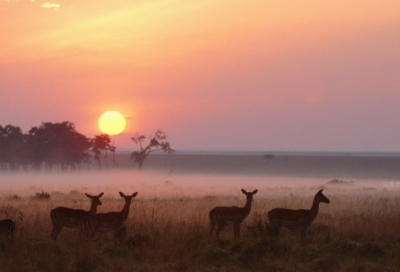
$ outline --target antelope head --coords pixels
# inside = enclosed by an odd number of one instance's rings
[[[131,195],[126,196],[126,195],[121,192],[119,192],[120,196],[124,198],[125,200],[125,205],[129,205],[128,206],[131,204],[132,198],[136,197],[137,196],[137,192],[136,192]]]
[[[85,194],[86,196],[91,199],[93,204],[98,205],[102,205],[101,200],[100,202],[100,197],[102,197],[104,193],[101,193],[97,196],[92,196],[86,193]]]
[[[324,196],[322,192],[324,190],[322,189],[319,191],[318,192],[315,197],[318,202],[326,203],[329,204],[330,202],[330,200],[326,197]]]
[[[252,192],[247,192],[243,189],[241,189],[242,193],[246,195],[247,199],[247,201],[252,201],[253,197],[253,195],[257,193],[258,191],[257,189]]]

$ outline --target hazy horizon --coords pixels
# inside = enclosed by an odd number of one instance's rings
[[[338,151],[316,150],[315,151],[307,150],[294,151],[290,150],[237,150],[233,149],[229,150],[217,150],[219,149],[211,150],[185,149],[174,150],[173,154],[209,154],[216,155],[220,154],[225,155],[267,155],[269,154],[283,156],[288,155],[311,156],[313,155],[318,156],[396,156],[394,157],[400,156],[400,152],[390,151],[385,151],[381,152],[377,151]],[[135,151],[140,150],[135,146],[131,148],[125,147],[121,147],[117,148],[115,152],[124,154],[131,153]],[[161,154],[170,155],[161,151],[157,151],[155,154]]]

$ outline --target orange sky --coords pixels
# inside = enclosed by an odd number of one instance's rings
[[[0,95],[0,125],[14,124],[25,131],[46,121],[56,122],[69,121],[75,123],[78,131],[90,137],[100,133],[96,121],[103,111],[117,110],[127,117],[127,130],[117,138],[117,145],[134,148],[129,139],[136,132],[150,134],[159,128],[165,129],[173,148],[186,150],[254,150],[316,151],[400,151],[399,101],[400,97],[400,4],[399,0],[329,1],[305,0],[301,1],[183,0],[164,0],[64,1],[0,0]]]

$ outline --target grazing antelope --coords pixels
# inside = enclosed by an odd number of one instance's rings
[[[255,190],[252,192],[247,192],[243,189],[241,189],[242,193],[246,195],[246,203],[244,207],[240,208],[235,206],[229,207],[221,207],[223,206],[213,208],[209,213],[209,219],[211,228],[210,234],[211,236],[216,225],[218,225],[216,232],[217,239],[219,236],[225,225],[233,225],[234,229],[234,236],[235,240],[240,239],[240,225],[249,214],[251,210],[251,203],[254,195],[259,191]]]
[[[137,196],[137,192],[129,196],[125,196],[122,192],[119,192],[120,196],[125,199],[125,204],[123,208],[120,212],[99,213],[92,217],[87,219],[84,224],[85,226],[85,230],[89,235],[89,239],[93,238],[96,232],[107,232],[114,231],[114,241],[115,245],[117,245],[124,242],[126,235],[126,228],[124,225],[125,221],[127,220],[132,199]]]
[[[15,230],[15,224],[11,219],[8,219],[0,221],[0,237],[3,233],[5,235],[7,242],[11,245],[13,242]]]
[[[89,212],[81,209],[74,209],[63,207],[58,207],[51,210],[50,214],[53,225],[53,229],[51,235],[54,240],[56,240],[63,227],[72,228],[80,228],[82,232],[84,230],[83,225],[85,219],[91,217],[95,215],[97,211],[97,206],[102,204],[99,198],[103,196],[104,193],[102,193],[97,196],[92,196],[86,193],[84,194],[91,199],[91,206]]]
[[[322,193],[322,189],[315,195],[311,209],[302,209],[296,210],[277,208],[273,209],[268,212],[268,218],[270,226],[276,231],[277,235],[280,227],[285,227],[292,230],[299,229],[301,230],[301,241],[305,242],[306,230],[312,223],[318,214],[319,210],[319,203],[325,203],[329,204],[330,200],[323,195]]]

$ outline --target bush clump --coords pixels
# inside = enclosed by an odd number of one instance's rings
[[[8,196],[7,195],[6,199],[12,201],[17,201],[21,200],[21,197],[20,196],[16,194],[13,194]]]
[[[346,181],[338,179],[334,179],[329,181],[328,180],[327,184],[340,185],[350,185],[354,184],[354,181]]]
[[[43,191],[41,192],[36,193],[36,194],[33,198],[33,199],[42,200],[49,200],[51,196],[49,193]]]

